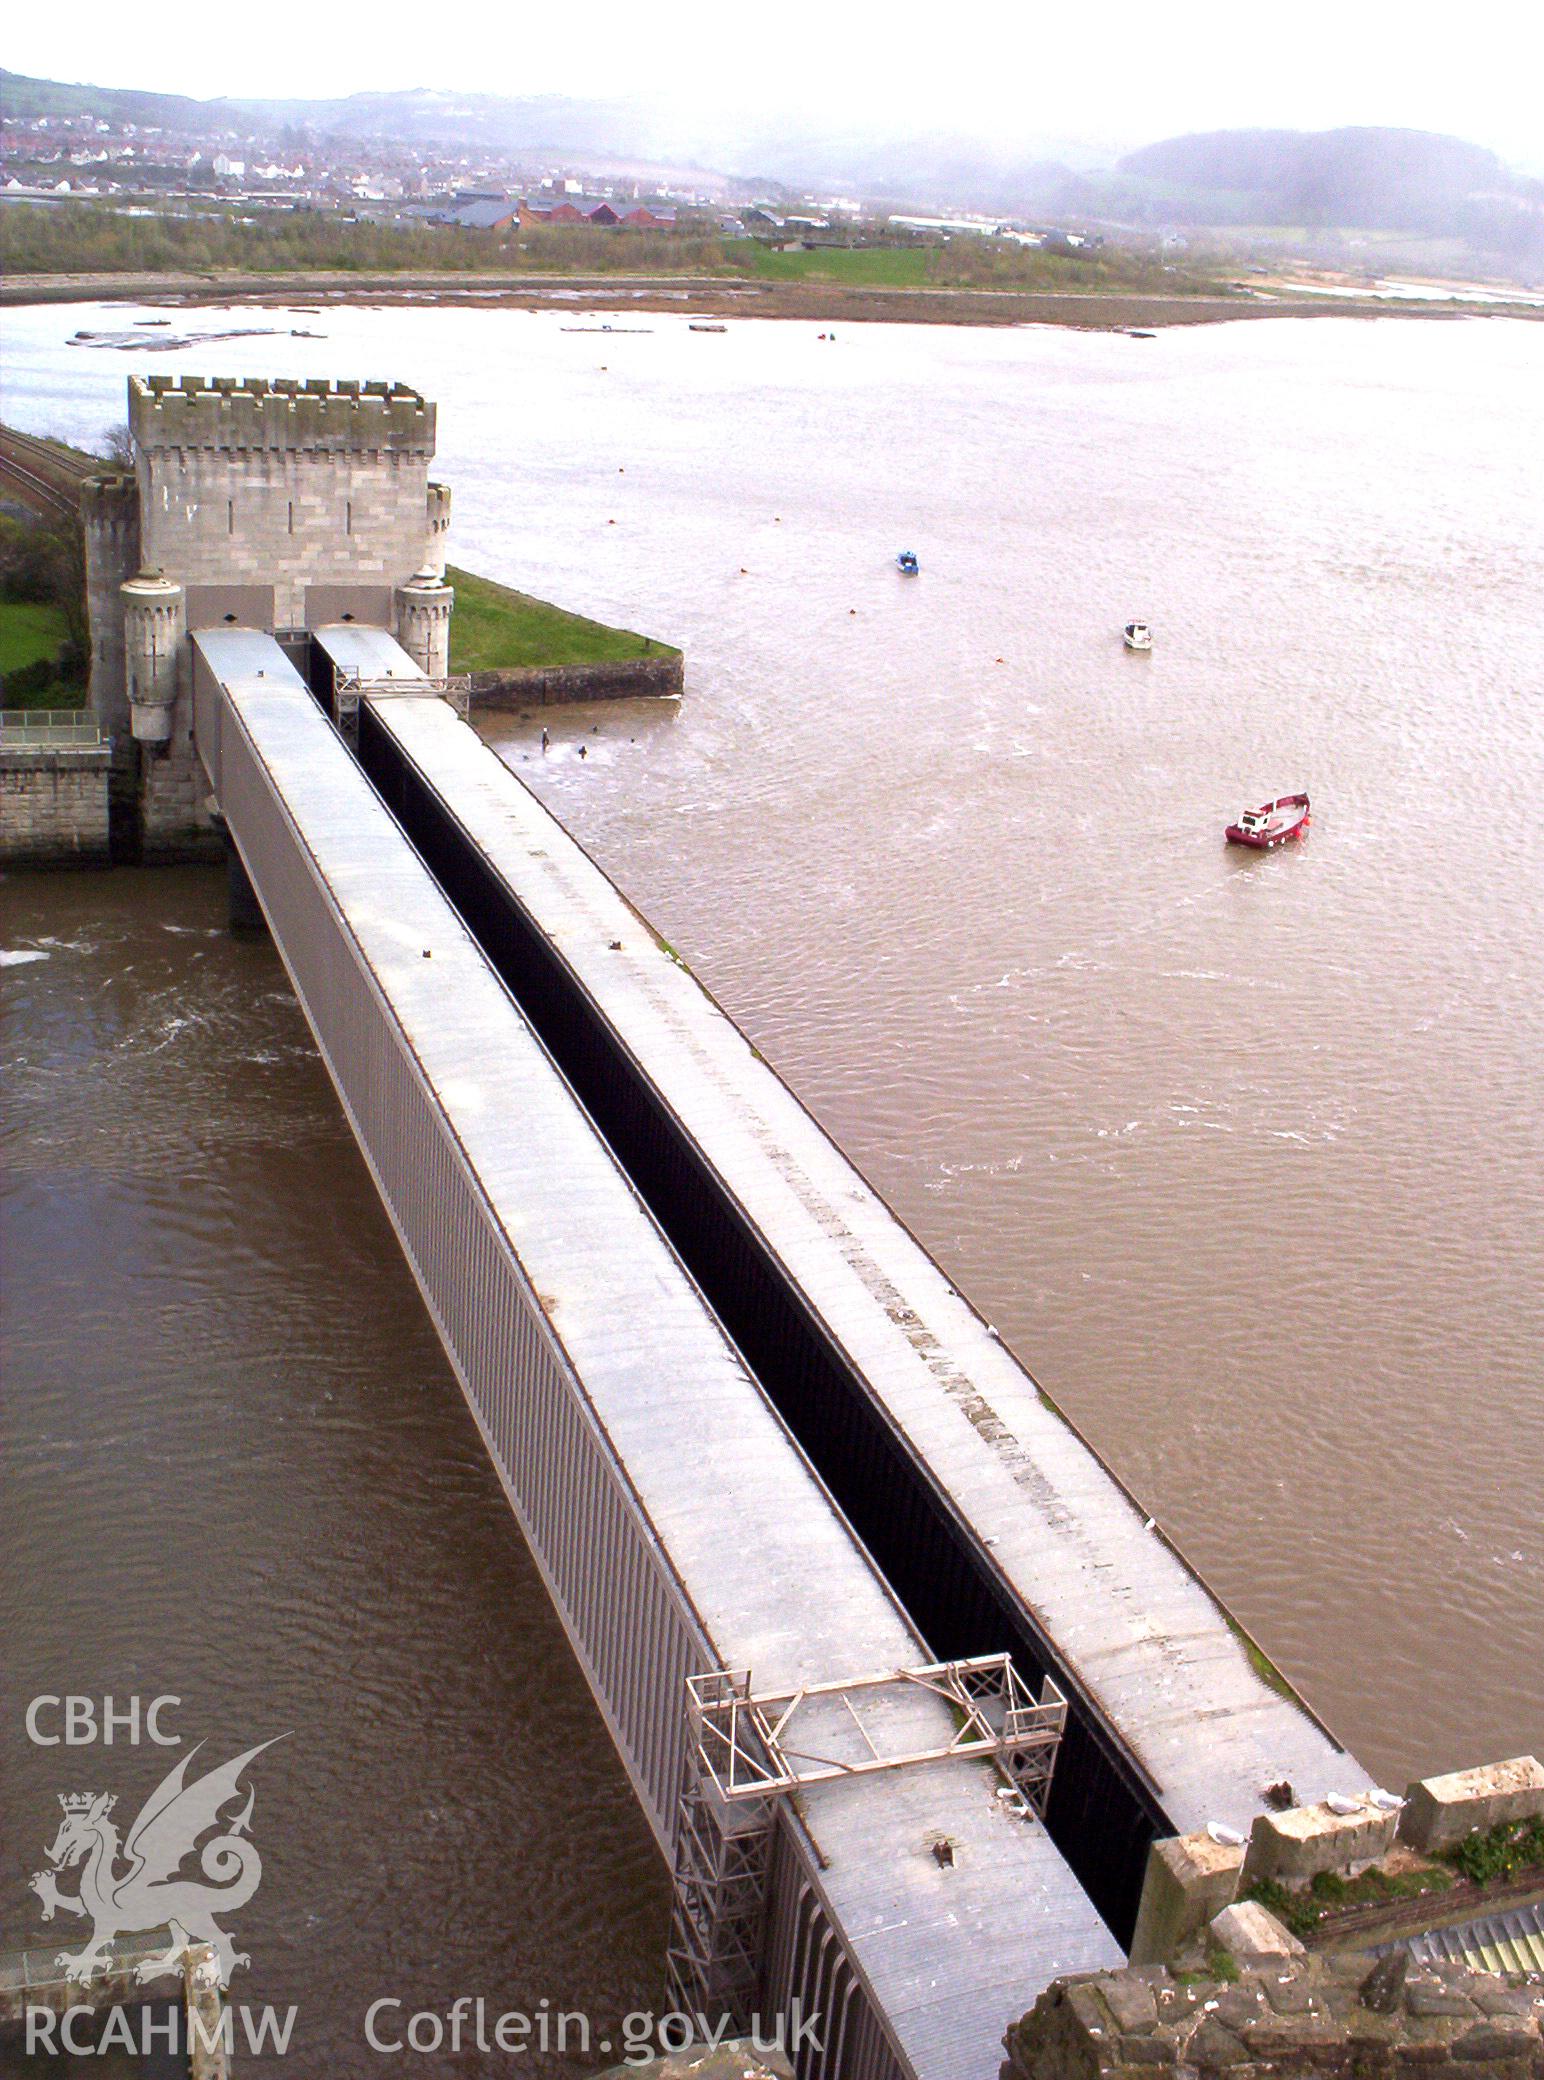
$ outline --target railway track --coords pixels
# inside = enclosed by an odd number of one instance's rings
[[[77,465],[58,446],[0,426],[0,485],[44,518],[76,517],[79,510],[79,485],[95,466],[84,457]]]

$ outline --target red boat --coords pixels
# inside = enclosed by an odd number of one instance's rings
[[[1296,841],[1305,835],[1311,822],[1309,797],[1305,794],[1293,794],[1242,813],[1238,821],[1225,829],[1227,843],[1258,849],[1271,849],[1282,844]]]

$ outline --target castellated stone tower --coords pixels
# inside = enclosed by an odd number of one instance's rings
[[[83,496],[92,641],[91,703],[114,745],[120,796],[132,804],[145,857],[163,857],[217,850],[193,746],[189,633],[223,623],[259,628],[303,652],[306,631],[348,619],[390,630],[431,677],[446,675],[452,593],[444,581],[450,491],[427,480],[435,445],[435,406],[405,386],[385,383],[150,376],[128,380],[134,475],[92,479]]]

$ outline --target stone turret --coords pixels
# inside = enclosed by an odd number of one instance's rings
[[[132,733],[139,743],[165,745],[172,739],[174,713],[178,696],[180,651],[186,629],[184,589],[157,570],[144,570],[120,587]]]
[[[454,599],[453,589],[444,583],[442,574],[425,567],[397,590],[398,642],[431,678],[444,678],[449,672],[449,628]]]

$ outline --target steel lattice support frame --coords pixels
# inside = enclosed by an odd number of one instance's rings
[[[454,674],[443,677],[418,676],[410,679],[391,677],[364,677],[356,672],[334,666],[332,718],[347,742],[357,750],[360,700],[368,699],[441,697],[448,701],[462,722],[469,720],[471,675]]]
[[[749,1672],[721,1670],[687,1678],[688,1736],[677,1816],[672,1924],[668,1955],[671,1998],[681,2009],[746,2027],[759,1993],[772,1832],[779,1799],[805,1785],[952,1760],[989,1759],[1003,1772],[1010,1811],[1043,1819],[1068,1707],[1049,1677],[1037,1701],[1005,1653],[769,1693],[753,1693]],[[877,1746],[853,1701],[920,1689],[948,1703],[955,1719],[953,1734],[933,1745],[885,1750]],[[846,1758],[797,1745],[800,1739],[830,1740],[835,1709],[837,1733],[859,1746]]]
[[[1006,1652],[806,1686],[790,1691],[753,1693],[749,1672],[719,1671],[688,1679],[690,1737],[700,1770],[724,1801],[763,1799],[815,1783],[950,1760],[992,1759],[1041,1818],[1067,1713],[1066,1700],[1048,1676],[1037,1701]],[[955,1721],[951,1736],[923,1746],[879,1747],[856,1704],[882,1695],[908,1691],[934,1694],[950,1707]],[[834,1730],[852,1749],[846,1756],[831,1753],[833,1707],[843,1713]]]
[[[704,2015],[712,2021],[728,2016],[738,2032],[748,2028],[760,1991],[768,1875],[775,1806],[772,1798],[727,1803],[700,1766],[696,1748],[690,1745],[684,1760],[673,1877],[674,1895],[667,1961],[671,2002],[682,2012]]]

